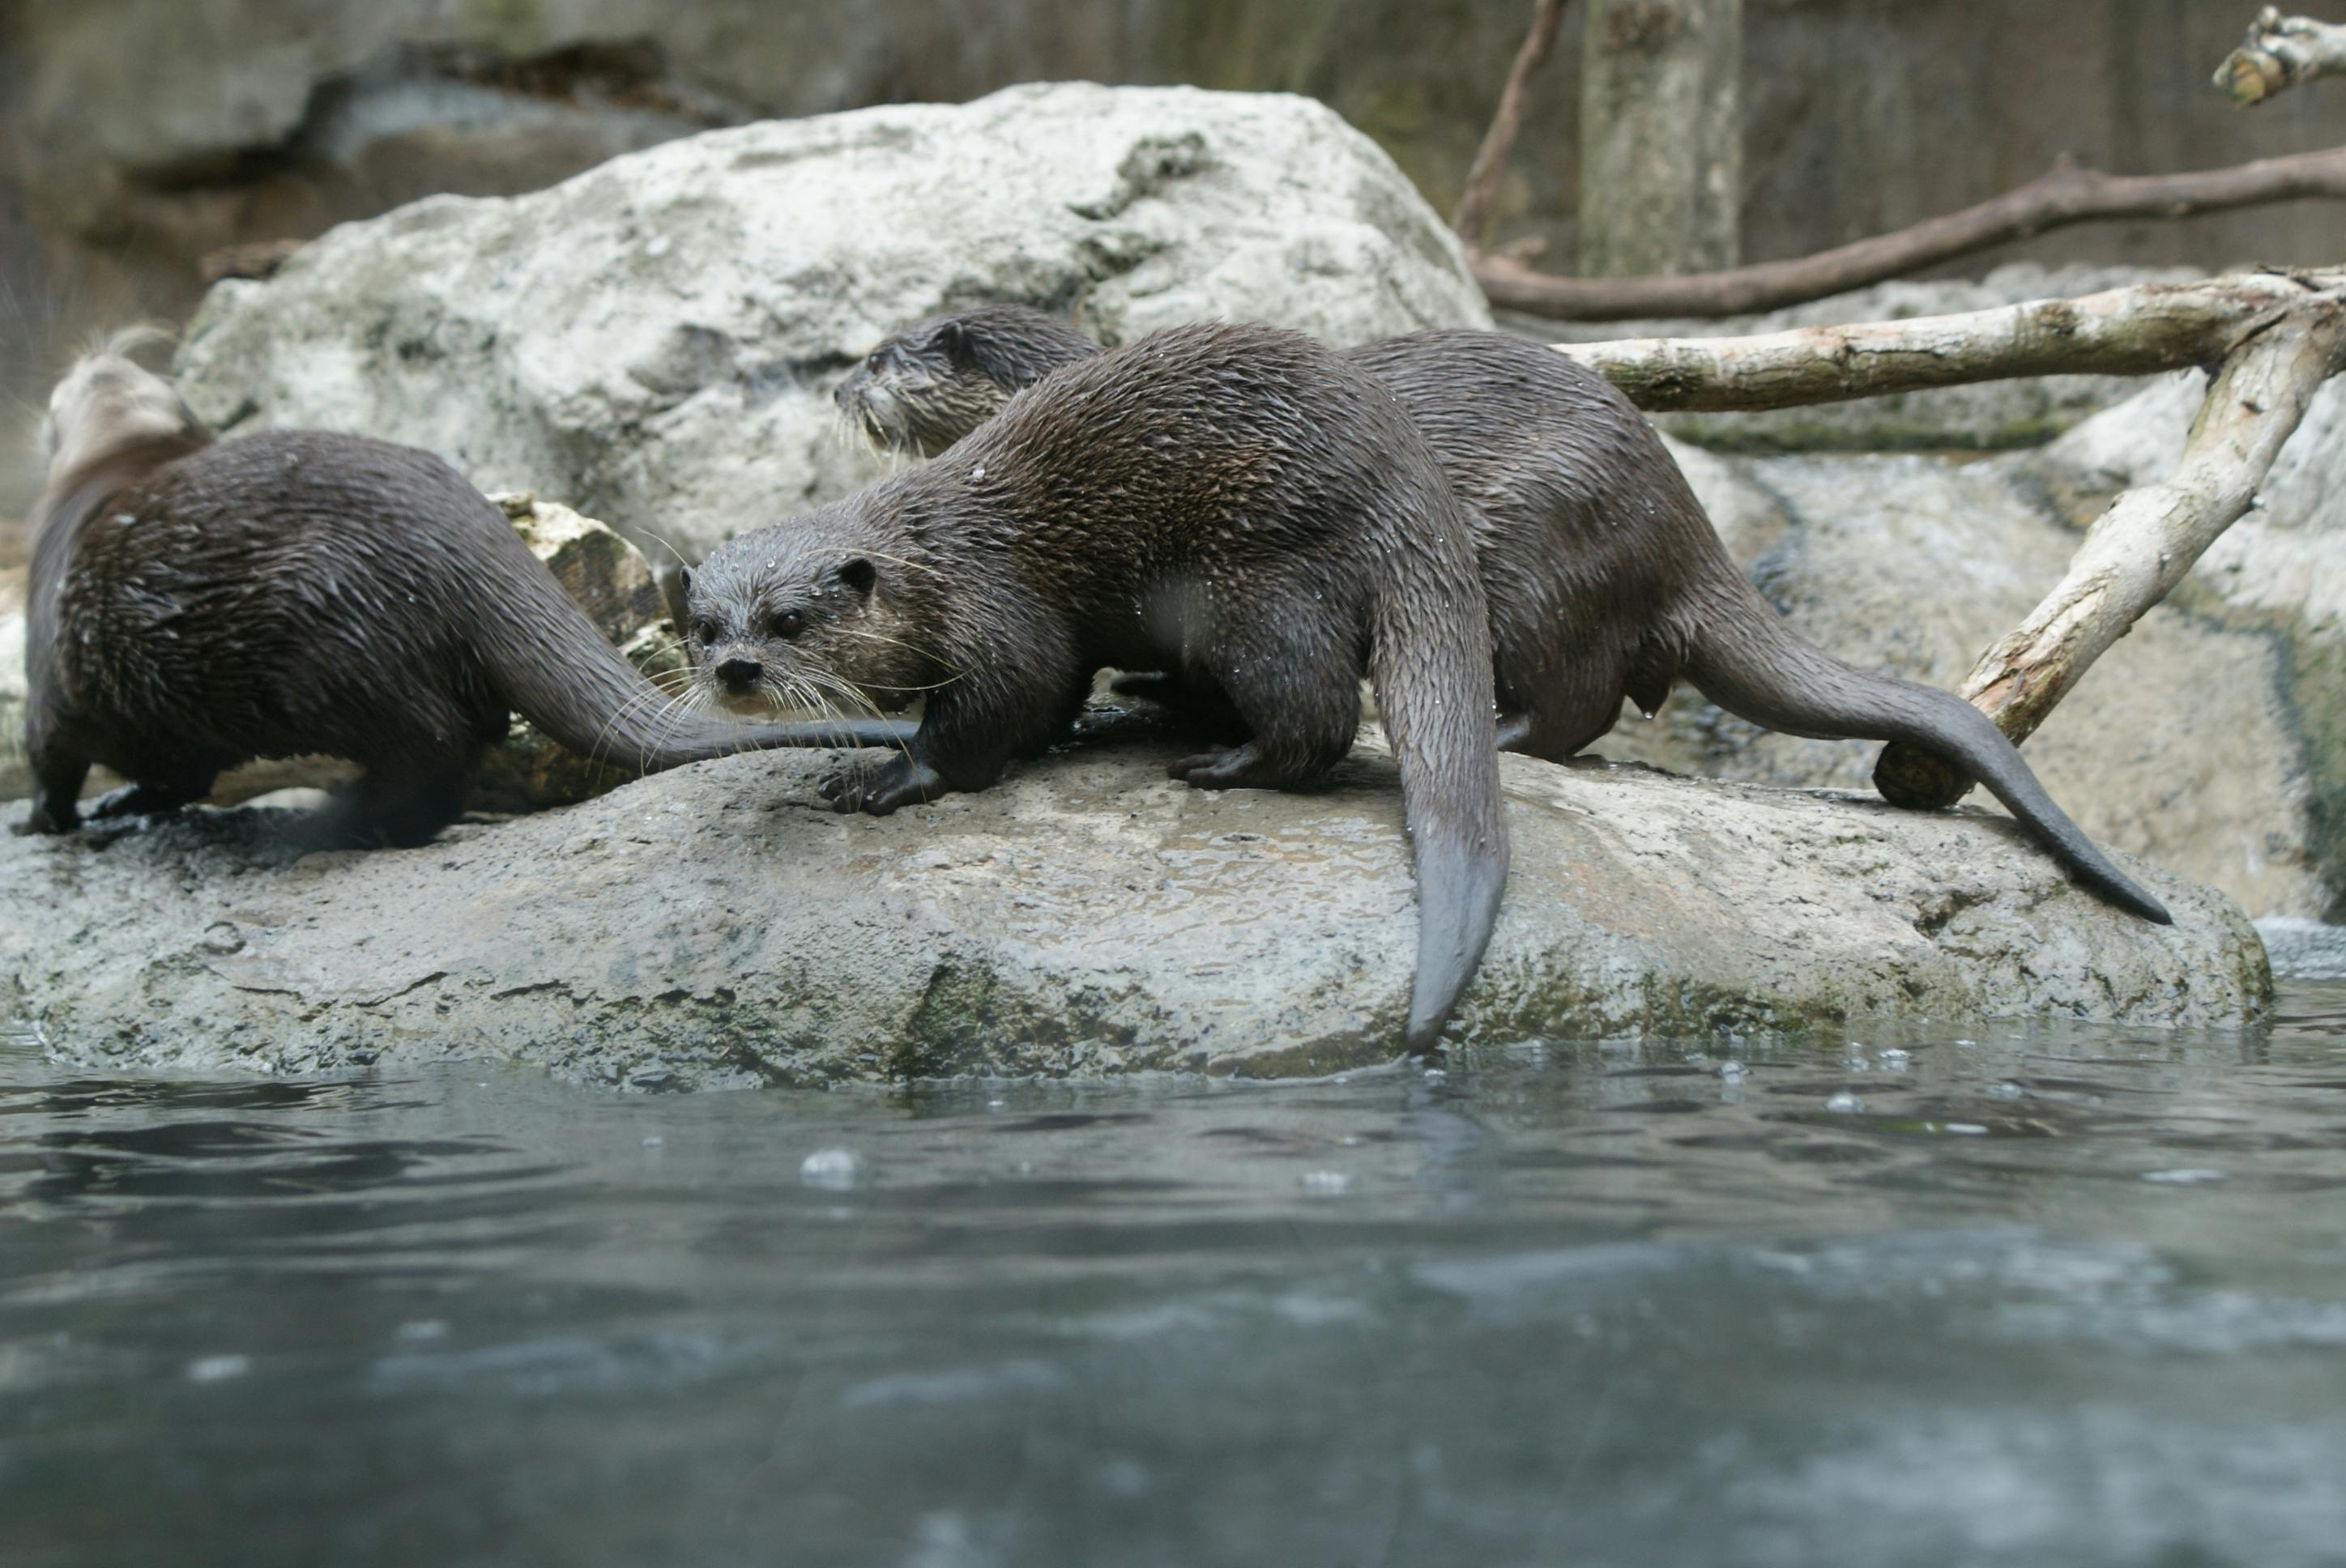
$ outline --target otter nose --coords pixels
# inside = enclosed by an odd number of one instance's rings
[[[719,680],[730,691],[737,694],[744,694],[755,688],[762,676],[762,667],[757,660],[739,656],[728,658],[718,665],[715,673]]]

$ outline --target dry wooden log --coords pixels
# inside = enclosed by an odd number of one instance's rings
[[[1625,340],[1552,345],[1556,351],[1597,370],[1647,411],[1730,412],[1781,408],[1979,382],[2055,373],[2146,374],[2217,363],[2267,325],[2303,307],[2310,296],[2346,294],[2346,270],[2240,273],[2187,284],[2141,284],[2075,299],[2028,302],[1972,312],[1851,326],[1810,328],[1745,337]]]
[[[2258,13],[2241,46],[2226,57],[2214,75],[2215,85],[2229,93],[2237,107],[2253,107],[2317,76],[2346,71],[2346,26],[2300,15],[2284,15],[2277,5],[2267,5]]]
[[[2229,168],[2168,176],[2114,177],[2063,160],[2044,177],[1989,201],[1893,232],[1803,258],[1678,277],[1563,278],[1544,275],[1502,255],[1474,257],[1474,274],[1494,305],[1558,319],[1599,321],[1675,316],[1711,317],[1780,308],[1856,289],[2006,241],[2075,223],[2131,218],[2177,218],[2282,200],[2312,198],[2346,198],[2346,147],[2260,160]]]
[[[2228,354],[2208,389],[2175,474],[2165,483],[2123,493],[2094,524],[2063,579],[2022,624],[1984,654],[1958,689],[2016,742],[2032,733],[2097,657],[2175,587],[2212,542],[2249,509],[2272,463],[2322,382],[2346,367],[2346,298],[2334,291],[2311,295],[2255,332]],[[1894,743],[1884,748],[1874,773],[1877,789],[1896,804],[1923,807],[1952,806],[1972,782],[1933,757]]]
[[[1550,56],[1567,0],[1535,0],[1534,20],[1514,60],[1491,123],[1470,168],[1465,188],[1453,218],[1453,228],[1471,252],[1479,249],[1484,242],[1496,187],[1519,130],[1523,99],[1530,76]]]
[[[2065,301],[2040,301],[1959,315],[1747,337],[1555,345],[1557,351],[1599,370],[1646,409],[1760,410],[2023,375],[2064,372],[2137,374],[2207,365],[2215,372],[2173,477],[2120,495],[2090,530],[2066,575],[2025,621],[1982,657],[1959,688],[2016,742],[2032,733],[2093,662],[2178,583],[2217,536],[2245,513],[2321,382],[2346,370],[2346,268],[2295,272],[2268,270],[2182,285],[2143,285]],[[1874,781],[1886,798],[1903,805],[1941,808],[1960,799],[1971,782],[1932,756],[1892,744],[1878,762]]]

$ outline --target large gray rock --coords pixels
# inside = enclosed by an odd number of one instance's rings
[[[270,811],[203,812],[108,840],[0,838],[0,974],[59,1058],[111,1068],[292,1071],[447,1056],[519,1057],[577,1077],[660,1087],[987,1072],[1088,1074],[1147,1068],[1303,1074],[1389,1059],[1400,1036],[1417,926],[1394,769],[1365,749],[1311,794],[1195,791],[1165,779],[1166,741],[1128,735],[1018,769],[1003,787],[882,820],[835,817],[814,793],[815,759],[741,757],[646,779],[577,807],[456,829],[427,849],[289,858],[267,838]],[[1515,860],[1496,939],[1461,1013],[1464,1038],[1774,1030],[1876,1014],[2074,1016],[2147,1023],[2239,1024],[2265,1005],[2270,978],[2255,933],[2230,902],[2161,871],[2136,869],[2178,916],[2173,928],[2151,927],[2095,901],[2005,823],[1978,813],[1909,814],[1876,802],[1509,758],[1504,769]]]
[[[667,537],[695,556],[731,533],[852,491],[881,472],[875,459],[842,441],[829,395],[838,378],[888,330],[949,304],[1006,297],[1073,311],[1110,342],[1187,321],[1224,316],[1294,326],[1341,345],[1428,326],[1488,324],[1487,311],[1448,231],[1385,156],[1325,107],[1300,97],[1066,85],[1011,89],[965,107],[907,106],[717,131],[621,158],[549,190],[508,199],[434,199],[327,233],[270,281],[230,281],[214,290],[191,328],[182,358],[182,389],[196,412],[228,430],[297,423],[364,432],[438,451],[483,486],[556,493],[638,538]]]

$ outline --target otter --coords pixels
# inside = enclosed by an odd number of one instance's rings
[[[1849,665],[1799,637],[1736,567],[1676,463],[1646,417],[1601,375],[1539,344],[1494,332],[1435,330],[1372,343],[1341,356],[1390,388],[1438,457],[1474,527],[1490,627],[1501,747],[1556,761],[1579,753],[1614,728],[1625,696],[1650,716],[1682,677],[1727,711],[1768,728],[1809,738],[1900,740],[1943,759],[1985,786],[2033,836],[2094,892],[2147,921],[2170,923],[2164,906],[2118,870],[2053,801],[2006,737],[1978,709],[1946,692]],[[836,392],[848,420],[882,448],[934,457],[1000,412],[1020,390],[1103,351],[1075,328],[1025,306],[1000,305],[926,319],[889,337]]]
[[[119,341],[81,358],[54,391],[41,436],[50,477],[37,509],[28,593],[26,744],[35,780],[30,815],[18,832],[64,834],[79,824],[79,791],[92,764],[109,766],[132,782],[97,804],[99,817],[158,814],[202,799],[222,770],[250,759],[323,753],[360,763],[366,771],[311,829],[318,844],[422,844],[459,815],[474,763],[516,709],[566,748],[655,770],[755,747],[900,743],[911,730],[899,723],[827,721],[746,728],[698,716],[672,702],[614,650],[487,499],[431,453],[356,436],[287,430],[216,442],[164,380],[131,361]]]
[[[1362,674],[1372,674],[1399,768],[1418,885],[1420,935],[1406,1034],[1412,1052],[1431,1051],[1488,942],[1508,863],[1490,697],[1488,626],[1467,523],[1433,454],[1386,389],[1301,335],[1257,326],[1204,325],[1162,332],[1049,377],[938,460],[810,514],[729,541],[686,579],[688,649],[707,688],[747,695],[768,684],[898,709],[924,697],[923,718],[906,752],[834,792],[838,809],[883,814],[949,791],[988,788],[1012,758],[1037,754],[1066,731],[1101,667],[1176,669],[1226,694],[1251,729],[1245,744],[1178,759],[1168,771],[1197,788],[1297,787],[1347,755],[1358,728]]]

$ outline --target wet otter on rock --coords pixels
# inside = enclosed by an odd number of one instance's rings
[[[924,694],[926,712],[907,752],[838,794],[839,807],[881,814],[948,791],[986,789],[1011,758],[1035,754],[1063,735],[1102,666],[1171,669],[1225,692],[1252,729],[1246,745],[1176,762],[1170,773],[1199,788],[1297,786],[1341,759],[1355,739],[1362,669],[1372,672],[1400,769],[1419,885],[1420,942],[1407,1034],[1412,1050],[1430,1049],[1487,943],[1507,866],[1490,697],[1488,626],[1465,519],[1426,445],[1384,389],[1306,338],[1272,329],[1214,325],[1164,331],[1051,378],[941,459],[829,507],[731,541],[688,576],[688,645],[708,688],[750,695],[766,682],[898,708]]]
[[[1433,450],[1473,524],[1490,626],[1502,746],[1556,760],[1588,748],[1615,725],[1625,696],[1651,714],[1682,677],[1727,711],[1769,728],[1810,738],[1900,740],[1945,759],[1987,787],[2033,836],[2101,897],[2160,924],[2168,911],[2108,860],[2048,796],[2008,739],[1977,708],[1946,692],[1848,665],[1797,636],[1736,568],[1672,457],[1643,414],[1599,374],[1541,345],[1494,332],[1423,331],[1357,348],[1341,356],[1390,388]],[[1024,306],[1000,305],[929,318],[889,337],[837,391],[845,416],[882,448],[935,456],[1005,407],[1020,390],[1103,351],[1067,324]]]
[[[321,753],[358,762],[368,770],[314,828],[318,842],[416,844],[459,814],[474,764],[516,709],[569,750],[649,771],[763,746],[897,743],[910,732],[901,724],[831,721],[744,728],[698,716],[655,687],[610,646],[490,503],[444,463],[423,452],[340,433],[280,432],[215,443],[165,382],[110,348],[80,360],[54,392],[44,432],[50,481],[37,510],[28,595],[26,741],[35,783],[26,832],[65,833],[77,825],[77,797],[91,765],[107,765],[134,782],[97,805],[99,816],[160,812],[202,799],[220,771],[248,759]]]

